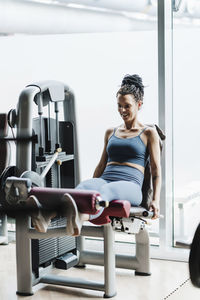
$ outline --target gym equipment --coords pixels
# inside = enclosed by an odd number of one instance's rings
[[[2,139],[0,142],[0,187],[4,184],[5,178],[7,178],[6,174],[9,176],[14,175],[15,173],[13,169],[14,168],[8,167],[10,160],[10,144],[4,140],[7,136],[8,135],[8,131],[7,114],[1,112],[0,117],[0,139]],[[8,244],[7,220],[7,216],[3,210],[1,210],[0,213],[0,244],[4,245]],[[4,193],[3,189],[0,189],[0,198],[3,202],[4,197]]]
[[[66,225],[64,221],[60,223],[55,219],[56,224],[49,227],[46,233],[40,233],[31,228],[30,219],[27,213],[20,209],[16,217],[16,244],[17,266],[17,293],[21,295],[32,295],[32,286],[38,283],[54,284],[103,291],[105,299],[116,295],[115,266],[135,270],[136,275],[150,276],[149,237],[146,227],[146,217],[152,217],[148,209],[147,201],[149,194],[150,183],[144,187],[146,194],[143,207],[132,207],[129,216],[120,216],[120,211],[116,210],[117,216],[109,219],[107,224],[102,226],[84,225],[80,235],[76,240],[76,246],[66,250],[67,244],[64,245],[65,254],[58,257],[58,251],[52,255],[47,251],[47,257],[40,261],[41,248],[44,240],[69,238],[75,241],[73,237],[66,236]],[[93,191],[82,191],[73,189],[79,182],[79,168],[74,96],[72,91],[65,85],[59,82],[49,81],[32,84],[26,87],[20,95],[17,111],[13,110],[9,115],[13,125],[16,119],[17,135],[17,143],[16,164],[18,171],[18,177],[8,177],[5,184],[6,201],[12,206],[19,207],[28,195],[36,195],[43,205],[47,204],[47,209],[55,209],[55,199],[58,203],[65,192],[70,193],[74,198],[80,211],[85,213],[94,214],[101,205],[105,206],[97,192]],[[70,278],[46,274],[46,266],[52,264],[66,269],[78,263],[80,267],[86,264],[100,265],[104,266],[104,282],[95,282],[82,279]],[[136,234],[136,255],[115,255],[114,248],[114,230],[130,234]],[[104,252],[97,252],[87,251],[84,247],[84,236],[103,237]],[[38,106],[39,119],[32,120],[32,107],[34,101]],[[64,122],[58,122],[59,105],[62,101],[64,112]],[[54,106],[56,120],[50,119],[50,101]],[[48,105],[48,118],[43,118],[43,107]],[[39,144],[33,144],[33,138],[36,134]],[[148,163],[145,170],[150,178],[150,170]],[[59,163],[52,165],[52,161],[62,161],[62,168]],[[57,153],[55,158],[54,150],[62,148],[61,152]],[[51,166],[47,174],[44,168]],[[48,242],[43,249],[47,250]],[[56,240],[55,245],[61,243]],[[44,172],[47,176],[40,175]],[[115,208],[118,200],[115,200]],[[32,243],[36,240],[36,245]]]
[[[22,173],[20,177],[23,178],[30,178],[32,183],[32,185],[37,186],[44,186],[44,181],[45,177],[57,159],[59,154],[62,150],[61,148],[58,148],[49,160],[45,166],[45,167],[41,174],[39,174],[33,171],[26,171]],[[60,159],[58,162],[60,163]],[[60,187],[60,184],[59,185]]]
[[[190,277],[193,285],[199,288],[200,288],[200,224],[199,224],[195,232],[192,243],[190,247],[189,263],[189,267]]]

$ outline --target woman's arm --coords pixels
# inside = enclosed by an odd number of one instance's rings
[[[150,155],[150,161],[152,177],[153,187],[153,197],[152,201],[150,205],[150,210],[154,211],[154,215],[153,219],[155,219],[159,217],[159,204],[160,200],[161,180],[161,171],[160,154],[160,150],[159,137],[157,131],[154,129],[150,129],[148,133],[148,147]]]
[[[110,137],[113,131],[113,129],[108,129],[105,134],[104,141],[104,146],[100,161],[99,162],[94,172],[93,177],[100,177],[102,175],[107,163],[107,158],[108,160],[106,149],[109,137]]]

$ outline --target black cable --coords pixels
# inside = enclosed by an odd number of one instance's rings
[[[183,282],[176,288],[170,293],[165,297],[162,299],[165,300],[167,299],[180,289],[182,287],[191,279],[189,278],[188,278]]]

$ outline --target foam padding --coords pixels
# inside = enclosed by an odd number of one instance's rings
[[[60,201],[65,193],[69,193],[73,198],[75,201],[77,205],[78,209],[81,213],[94,214],[97,212],[96,205],[96,197],[101,195],[96,191],[81,190],[77,189],[52,188],[42,187],[33,187],[28,195],[32,195],[36,196],[39,201],[42,205],[44,209],[52,210],[59,209]],[[57,201],[57,206],[56,204]]]
[[[101,225],[105,224],[110,223],[110,216],[117,217],[124,217],[128,218],[130,213],[131,205],[129,201],[125,200],[113,200],[109,202],[109,207],[105,208],[101,214],[101,215],[96,218],[90,220],[90,222],[96,225]]]

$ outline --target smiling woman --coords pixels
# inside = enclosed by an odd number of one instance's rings
[[[123,120],[123,124],[115,128],[109,128],[105,134],[104,147],[102,155],[93,175],[94,178],[84,181],[77,186],[77,189],[96,190],[100,192],[103,199],[110,202],[115,199],[124,200],[128,200],[132,206],[137,206],[141,204],[142,198],[142,193],[141,191],[144,178],[144,171],[148,156],[150,156],[150,160],[153,179],[153,199],[150,208],[154,213],[154,218],[157,218],[159,214],[159,204],[161,180],[160,155],[159,138],[155,129],[151,127],[146,126],[138,120],[138,112],[143,104],[144,88],[141,78],[137,75],[127,75],[123,78],[121,86],[117,93],[118,111]],[[90,216],[90,221],[96,224],[102,224],[105,220],[103,207],[96,216]]]

